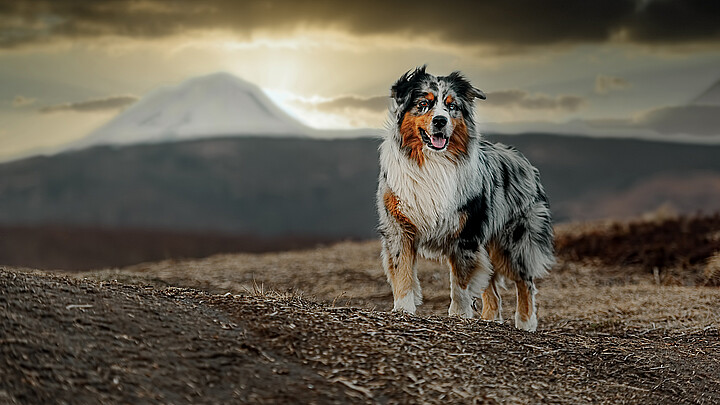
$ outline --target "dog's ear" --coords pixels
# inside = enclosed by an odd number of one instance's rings
[[[486,100],[486,96],[484,92],[479,89],[476,88],[471,86],[467,96],[470,98],[477,98],[482,100]]]
[[[425,70],[427,65],[424,65],[413,70],[408,71],[401,76],[391,88],[391,97],[398,105],[402,105],[405,103],[406,99],[411,92],[417,80],[426,74]]]
[[[388,105],[389,109],[392,113],[396,113],[400,105],[394,97],[390,97],[389,99],[389,103]]]
[[[457,91],[469,101],[473,101],[475,98],[485,100],[486,96],[483,91],[474,87],[470,83],[459,71],[455,71],[448,75],[446,79],[452,84]]]

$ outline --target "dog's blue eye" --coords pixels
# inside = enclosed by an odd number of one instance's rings
[[[418,108],[423,109],[427,107],[429,105],[427,101],[422,101],[418,103]]]
[[[448,105],[448,109],[451,111],[453,111],[457,109],[457,104],[453,102]]]

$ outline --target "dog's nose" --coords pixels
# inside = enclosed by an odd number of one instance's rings
[[[433,125],[436,129],[442,129],[447,123],[447,118],[446,118],[442,116],[436,116],[438,117],[434,117],[432,121]]]

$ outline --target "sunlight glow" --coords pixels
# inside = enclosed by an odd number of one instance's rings
[[[337,113],[330,113],[317,110],[312,108],[312,105],[331,100],[316,95],[309,97],[302,97],[285,90],[273,89],[263,89],[266,94],[277,104],[290,115],[306,125],[320,129],[342,129],[365,128],[377,128],[382,127],[386,113],[373,113],[361,110],[357,111],[341,111]]]

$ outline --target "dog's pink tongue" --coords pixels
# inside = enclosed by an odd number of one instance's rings
[[[431,136],[431,141],[432,145],[436,148],[441,149],[445,146],[447,142],[447,138],[441,137]]]

